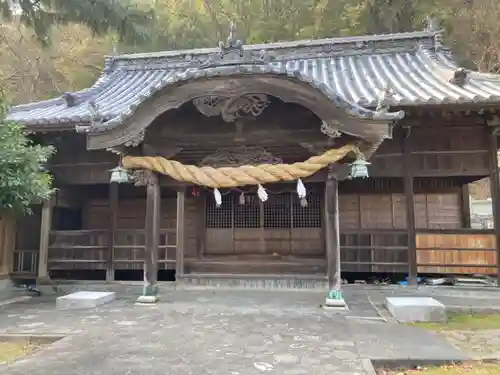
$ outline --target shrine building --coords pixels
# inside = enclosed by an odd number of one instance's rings
[[[500,225],[499,178],[497,157],[500,104],[500,75],[481,73],[461,68],[443,42],[442,32],[429,25],[425,30],[406,33],[245,45],[238,40],[233,27],[228,40],[213,48],[112,56],[106,57],[103,72],[93,86],[83,91],[63,93],[58,98],[12,107],[9,119],[23,124],[35,141],[57,147],[48,167],[58,190],[53,199],[33,208],[35,213],[18,221],[9,272],[12,277],[35,276],[41,282],[81,278],[113,281],[144,270],[145,296],[155,296],[158,275],[175,274],[175,283],[205,285],[224,283],[278,287],[339,289],[340,273],[407,274],[412,282],[418,274],[498,274]],[[468,183],[490,176],[495,229],[471,229]]]

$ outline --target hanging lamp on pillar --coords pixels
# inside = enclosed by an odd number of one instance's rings
[[[349,178],[351,179],[358,178],[368,178],[369,176],[368,169],[368,165],[372,164],[363,159],[357,159],[357,160],[350,164]]]
[[[118,165],[118,166],[110,170],[111,174],[110,181],[112,183],[117,183],[121,184],[122,183],[126,183],[130,182],[130,178],[129,171],[124,168],[120,165]]]

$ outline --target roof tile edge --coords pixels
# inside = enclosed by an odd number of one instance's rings
[[[329,45],[353,45],[353,47],[360,43],[380,42],[389,41],[409,41],[413,40],[417,43],[423,40],[427,40],[433,42],[436,35],[440,31],[415,31],[411,32],[399,33],[341,37],[320,39],[308,39],[293,41],[277,42],[262,44],[249,44],[243,45],[244,50],[249,51],[258,51],[262,50],[269,51],[275,51],[291,49],[304,49]],[[137,60],[155,58],[161,58],[168,62],[168,58],[177,58],[191,55],[198,56],[207,55],[218,52],[220,48],[214,47],[204,48],[143,53],[127,54],[115,56],[106,56],[106,58],[114,60]]]

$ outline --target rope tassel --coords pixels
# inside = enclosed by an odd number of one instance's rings
[[[268,195],[266,191],[262,186],[260,183],[258,186],[257,194],[259,198],[262,202],[266,202],[268,199]]]
[[[307,207],[308,203],[306,198],[307,192],[305,187],[301,179],[298,179],[297,184],[297,188],[296,188],[300,203],[301,207]]]
[[[297,184],[297,188],[296,188],[298,196],[300,199],[305,198],[307,194],[306,189],[301,179],[298,179]]]
[[[220,192],[216,187],[213,192],[215,201],[216,203],[216,207],[220,207],[222,204],[222,197]]]

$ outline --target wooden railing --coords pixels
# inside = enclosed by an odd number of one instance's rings
[[[114,249],[114,257],[115,269],[140,269],[143,267],[145,246],[145,238],[143,229],[135,230],[119,230],[115,232]],[[176,229],[161,229],[160,234],[158,262],[160,268],[174,268],[175,264],[176,250]]]
[[[419,273],[445,274],[477,274],[492,275],[497,274],[497,258],[496,241],[495,236],[492,230],[483,230],[457,229],[455,230],[418,230],[416,235],[417,249],[417,264]]]
[[[365,272],[396,273],[408,271],[408,236],[406,230],[396,230],[374,229],[370,230],[356,229],[354,230],[340,230],[341,260],[341,267],[343,272]]]
[[[13,259],[12,272],[13,276],[28,275],[32,276],[36,276],[37,272],[38,264],[38,249],[31,249],[29,250],[14,250]]]
[[[418,230],[416,235],[418,272],[430,274],[488,274],[492,275],[497,273],[497,256],[495,236],[491,230]],[[404,273],[408,272],[408,234],[406,230],[396,230],[374,229],[370,230],[357,229],[340,231],[342,272],[355,272]],[[107,230],[83,230],[81,231],[51,231],[49,251],[49,269],[105,269],[107,265],[107,258],[109,234]],[[145,246],[143,229],[137,230],[119,230],[115,232],[113,255],[113,264],[115,269],[141,269],[143,265]],[[174,268],[176,254],[176,229],[161,229],[160,234],[160,244],[158,264],[160,268]],[[36,273],[38,250],[21,250],[14,253],[14,273]]]
[[[109,232],[105,230],[77,230],[73,231],[52,231],[50,236],[49,255],[49,269],[105,269],[107,265],[107,254],[109,250]],[[145,240],[143,229],[134,229],[130,230],[117,230],[114,235],[113,258],[114,269],[141,269],[144,260]],[[158,263],[160,268],[173,268],[175,264],[176,244],[176,229],[160,229],[159,256]]]
[[[108,249],[108,231],[104,230],[71,230],[69,231],[51,231],[50,237],[48,262],[49,264],[49,269],[106,269],[106,252]]]

